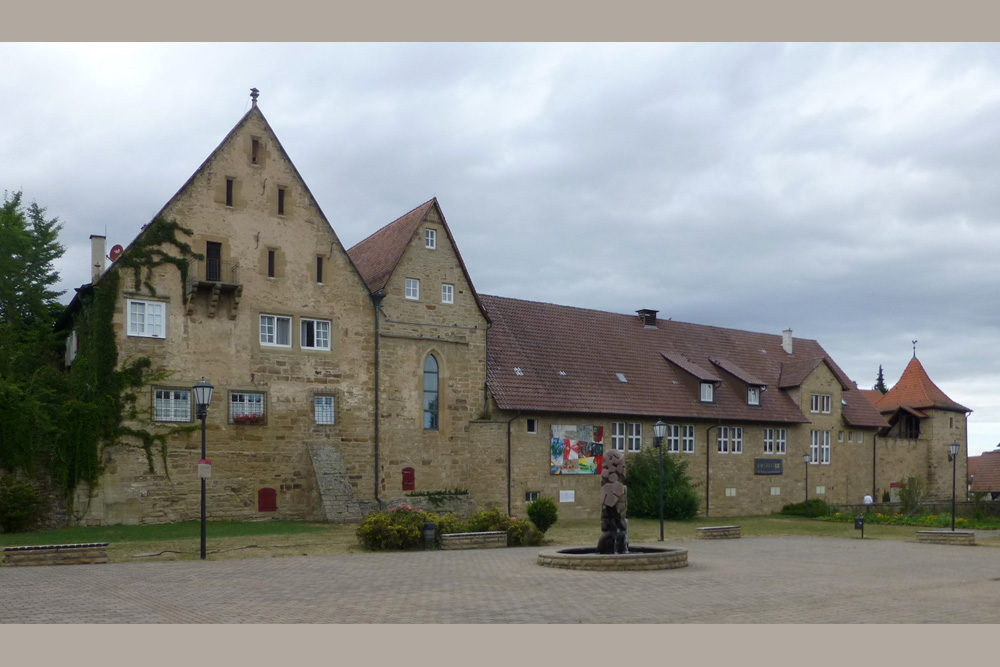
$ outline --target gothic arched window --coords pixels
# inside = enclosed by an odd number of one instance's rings
[[[433,355],[429,355],[426,360],[423,368],[424,410],[424,429],[438,429],[439,383],[438,363]]]

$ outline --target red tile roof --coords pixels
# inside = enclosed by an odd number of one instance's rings
[[[979,458],[979,462],[976,466],[974,475],[971,486],[971,491],[979,493],[993,493],[1000,492],[1000,451],[984,452]],[[973,457],[970,457],[970,471],[972,467],[971,462]]]
[[[384,289],[415,233],[420,223],[436,203],[436,199],[432,199],[407,213],[379,230],[353,247],[348,252],[350,259],[354,262],[372,293]]]
[[[858,389],[869,401],[874,407],[877,403],[883,396],[882,392],[878,390],[874,389]]]
[[[489,333],[487,384],[499,407],[506,410],[545,411],[628,415],[670,418],[717,419],[764,422],[804,423],[809,421],[788,394],[776,388],[786,366],[816,367],[825,361],[844,386],[845,418],[854,426],[884,427],[886,423],[814,340],[795,339],[793,356],[781,349],[783,337],[659,319],[656,328],[645,327],[639,317],[486,295],[481,298],[493,322]],[[697,380],[716,377],[723,382],[715,391],[715,404],[701,403]],[[775,389],[761,393],[759,407],[747,405],[747,391],[739,375]],[[621,373],[627,381],[623,383],[616,374]]]
[[[488,317],[447,222],[436,198],[432,198],[379,230],[347,251],[349,257],[372,293],[384,290],[420,225],[432,209],[436,209],[441,226],[450,242],[466,281],[481,313],[489,321]]]
[[[971,412],[970,409],[952,400],[932,382],[917,358],[913,356],[897,383],[874,405],[883,414],[894,412],[901,407],[908,407],[914,410],[933,408],[944,410],[960,412]]]

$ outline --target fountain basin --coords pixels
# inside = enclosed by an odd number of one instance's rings
[[[640,545],[629,545],[629,554],[598,554],[596,547],[581,547],[545,550],[539,553],[537,561],[538,565],[565,569],[599,571],[632,571],[674,569],[688,566],[687,549],[656,547]]]

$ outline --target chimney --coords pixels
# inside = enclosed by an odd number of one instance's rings
[[[92,246],[92,258],[91,263],[92,283],[96,283],[105,270],[105,245],[106,237],[101,235],[91,235],[90,238]]]
[[[646,328],[657,328],[657,310],[645,309],[636,311],[640,319]]]
[[[782,347],[787,354],[791,355],[793,352],[793,341],[792,334],[793,332],[791,328],[790,328],[783,331]]]

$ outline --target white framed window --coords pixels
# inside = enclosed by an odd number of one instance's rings
[[[848,431],[848,442],[850,443],[854,442],[854,432],[852,431]]]
[[[810,464],[830,464],[830,455],[831,431],[824,431],[812,430],[811,433],[810,454]]]
[[[334,399],[333,395],[316,395],[314,398],[314,418],[316,424],[331,425],[335,424]]]
[[[189,390],[167,389],[154,389],[154,421],[177,422],[191,422],[191,394]]]
[[[540,497],[540,492],[534,491],[525,492],[525,501],[526,505],[530,504],[536,500]]]
[[[818,495],[825,495],[826,491],[826,489],[825,485],[821,485],[823,486],[817,486],[815,490],[817,496]]]
[[[405,281],[405,298],[409,300],[419,300],[420,282],[418,279],[407,278]]]
[[[760,387],[754,386],[750,386],[747,390],[747,399],[748,405],[755,406],[760,406]]]
[[[127,306],[128,312],[127,332],[129,336],[160,338],[165,338],[166,332],[166,303],[156,301],[128,300]]]
[[[611,444],[613,450],[621,451],[625,451],[625,438],[626,424],[623,422],[612,422],[612,435]]]
[[[425,248],[430,250],[436,249],[436,230],[428,228],[429,229],[425,229]]]
[[[682,447],[684,453],[694,453],[695,447],[695,429],[694,425],[682,425]]]
[[[765,428],[763,431],[763,453],[768,454],[774,453],[774,428]]]
[[[260,314],[260,344],[264,346],[291,347],[291,317]]]
[[[775,434],[775,453],[784,455],[786,452],[787,432],[785,428],[777,428]]]
[[[817,413],[830,414],[831,410],[831,395],[819,394],[811,394],[811,413]]]
[[[710,382],[701,382],[701,394],[700,401],[708,403],[713,402],[714,398],[714,385]]]
[[[320,320],[300,318],[300,347],[304,349],[327,350],[331,350],[330,340],[331,322],[327,320]]]
[[[857,437],[857,441],[859,444],[863,444],[864,440],[864,432],[858,432]]]
[[[257,425],[266,423],[266,405],[265,394],[261,392],[230,391],[230,423],[249,425]]]
[[[726,497],[735,497],[736,495],[736,488],[734,487],[728,487],[725,489],[725,493]]]
[[[779,487],[770,487],[770,495],[775,496],[780,496],[781,488]]]
[[[538,424],[537,419],[530,418],[526,420],[526,427],[527,433],[532,434],[538,434],[537,426]]]
[[[76,330],[72,329],[67,337],[65,345],[65,355],[64,360],[67,367],[71,365],[75,358],[79,349],[79,338]]]
[[[454,304],[454,286],[450,284],[442,284],[442,294],[441,299],[443,304]]]
[[[681,426],[674,424],[668,424],[666,433],[667,447],[667,453],[676,453],[680,451],[680,443],[681,439],[680,432]]]
[[[840,430],[842,431],[838,431],[838,442],[843,444],[844,440],[844,431]]]
[[[722,426],[718,428],[717,441],[717,449],[718,453],[729,453],[729,427]]]
[[[642,428],[641,423],[628,423],[627,434],[628,452],[638,452],[641,450]]]
[[[731,452],[735,454],[742,454],[743,434],[743,427],[732,427],[731,432]]]

